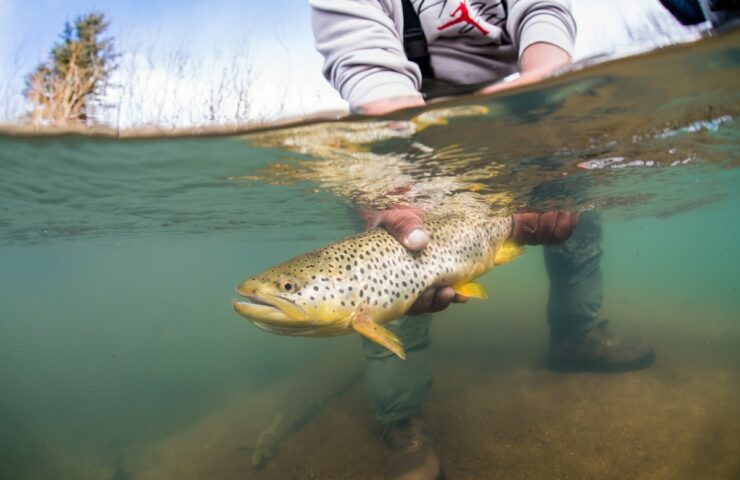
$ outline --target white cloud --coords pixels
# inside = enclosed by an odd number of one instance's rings
[[[683,27],[662,7],[658,1],[624,0],[617,2],[609,0],[571,0],[574,16],[577,23],[578,31],[574,57],[579,59],[602,53],[626,52],[657,47],[678,41],[696,37],[698,30]]]

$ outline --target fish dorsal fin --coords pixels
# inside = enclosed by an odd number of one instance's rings
[[[485,299],[488,297],[486,292],[484,288],[481,284],[474,282],[469,282],[465,283],[459,284],[453,286],[453,290],[458,294],[471,298]]]
[[[352,328],[358,333],[364,337],[386,348],[403,360],[406,358],[404,347],[399,339],[389,330],[378,324],[366,314],[360,314],[355,316],[351,320]]]
[[[517,243],[511,239],[507,239],[501,246],[496,253],[495,259],[494,261],[495,265],[501,265],[509,262],[524,254],[525,250],[524,246]]]

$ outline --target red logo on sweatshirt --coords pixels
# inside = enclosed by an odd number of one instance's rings
[[[465,0],[461,0],[457,9],[452,12],[451,16],[456,17],[452,20],[436,28],[440,31],[460,23],[466,23],[472,26],[478,30],[484,35],[490,33],[485,29],[476,21],[471,17],[467,6]],[[459,12],[460,16],[456,16]]]

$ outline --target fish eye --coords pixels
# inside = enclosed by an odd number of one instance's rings
[[[288,293],[292,293],[296,292],[301,288],[298,282],[295,278],[289,277],[278,278],[277,284],[278,288],[282,291]]]

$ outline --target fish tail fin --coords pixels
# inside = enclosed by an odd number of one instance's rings
[[[495,265],[501,265],[509,262],[517,258],[525,253],[525,249],[524,246],[517,243],[510,239],[507,239],[501,246],[496,253],[495,259],[494,261]]]
[[[378,324],[367,315],[363,314],[354,317],[351,321],[352,328],[358,333],[364,337],[386,348],[404,361],[406,358],[404,347],[398,337],[389,330]]]

